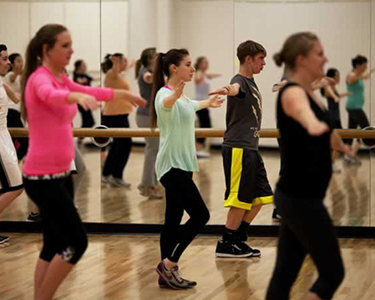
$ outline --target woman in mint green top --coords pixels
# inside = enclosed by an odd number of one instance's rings
[[[187,49],[172,49],[165,54],[161,52],[157,57],[153,80],[153,92],[151,104],[151,128],[159,127],[160,131],[160,145],[156,163],[156,172],[158,178],[165,188],[166,194],[166,209],[164,227],[160,237],[161,255],[162,260],[155,269],[159,275],[159,286],[175,289],[187,289],[195,286],[196,282],[187,280],[180,277],[177,264],[180,257],[199,231],[209,221],[209,212],[192,178],[192,173],[198,171],[198,167],[195,146],[195,111],[209,107],[213,108],[220,107],[223,101],[216,95],[202,101],[194,101],[185,96],[183,91],[186,83],[191,81],[195,71]],[[184,211],[189,214],[190,219],[179,229]],[[167,86],[164,80],[165,75],[167,79]]]
[[[352,59],[352,63],[353,69],[348,75],[346,81],[347,85],[347,89],[350,94],[347,99],[346,106],[349,115],[348,122],[348,129],[355,129],[359,127],[364,128],[369,126],[369,122],[365,112],[363,111],[363,107],[365,99],[364,94],[364,80],[370,78],[371,74],[375,69],[373,69],[369,72],[366,72],[367,66],[368,61],[366,57],[359,55]],[[361,163],[356,155],[352,158],[345,156],[344,160],[347,164],[351,164],[360,165]],[[354,154],[356,154],[361,145],[358,140],[352,147]],[[353,140],[347,140],[348,144],[352,145]]]

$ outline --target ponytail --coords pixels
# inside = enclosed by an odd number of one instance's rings
[[[166,55],[167,54],[161,53],[160,52],[156,59],[155,70],[154,68],[153,77],[153,84],[151,101],[150,110],[150,119],[151,123],[150,125],[152,130],[156,129],[157,123],[157,118],[155,106],[155,101],[156,95],[159,89],[163,87],[165,84],[164,74],[163,69],[163,61]]]
[[[141,59],[139,59],[136,61],[135,68],[135,79],[138,79],[139,75],[142,65]]]

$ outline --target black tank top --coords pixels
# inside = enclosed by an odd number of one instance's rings
[[[277,187],[282,192],[291,196],[301,198],[324,198],[331,177],[332,169],[330,139],[330,131],[318,137],[310,136],[307,131],[296,121],[284,113],[281,103],[281,98],[286,89],[292,86],[299,86],[295,83],[288,83],[279,93],[277,103],[277,119],[282,141],[282,147],[281,156],[282,164],[279,181]],[[321,109],[310,96],[306,91],[312,111],[318,119],[330,125],[328,111]]]

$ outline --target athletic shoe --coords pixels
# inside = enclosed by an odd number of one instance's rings
[[[278,214],[276,210],[276,209],[273,210],[272,219],[275,221],[281,221],[282,218],[281,215]]]
[[[251,248],[245,241],[237,241],[235,245],[243,251],[246,252],[250,252],[253,254],[249,257],[259,257],[261,256],[261,252],[260,250]]]
[[[159,275],[158,284],[160,289],[161,288],[171,288],[163,278]],[[197,284],[197,282],[193,281],[191,281],[181,278],[188,283],[188,288],[192,288],[196,286]]]
[[[110,184],[110,181],[109,180],[111,176],[103,176],[102,174],[101,178],[101,182],[105,184]]]
[[[112,177],[114,176],[110,176],[108,179],[108,180],[110,184],[111,185],[117,187],[121,187],[130,188],[131,184],[127,182],[126,183],[123,179]]]
[[[31,222],[39,222],[41,221],[41,217],[39,213],[35,213],[31,212],[28,216],[26,220],[26,221]]]
[[[0,235],[0,244],[2,244],[8,241],[9,241],[10,237],[9,239],[9,236],[6,236]]]
[[[352,164],[359,166],[363,165],[362,164],[362,163],[356,155],[355,157],[353,157],[351,158]]]
[[[163,194],[154,187],[147,187],[139,186],[138,188],[140,192],[140,195],[146,197],[150,199],[161,199],[163,198]]]
[[[341,168],[340,170],[335,163],[332,163],[332,172],[338,174],[342,173],[341,172]]]
[[[216,251],[215,250],[216,257],[229,258],[243,258],[252,257],[254,253],[250,250],[251,248],[249,247],[247,248],[243,247],[243,249],[236,244],[240,244],[238,243],[234,243],[230,241],[227,241],[219,240],[217,244]]]
[[[197,151],[197,158],[208,158],[210,157],[210,153],[207,152],[202,150],[198,150],[200,151]]]
[[[158,265],[156,269],[156,271],[164,280],[169,287],[173,289],[188,289],[189,285],[187,281],[182,279],[179,273],[177,265],[169,270],[166,269],[163,261],[161,261]]]

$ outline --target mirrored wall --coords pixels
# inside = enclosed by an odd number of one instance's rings
[[[261,43],[267,50],[266,67],[255,79],[263,97],[263,113],[262,128],[276,128],[275,105],[276,96],[271,89],[280,79],[284,71],[274,64],[272,57],[281,47],[283,42],[289,35],[298,31],[311,31],[317,33],[321,40],[329,61],[326,67],[339,69],[341,80],[337,88],[341,92],[347,91],[346,78],[351,69],[351,59],[359,54],[367,56],[369,70],[375,66],[375,1],[341,0],[266,0],[262,1],[242,0],[112,0],[8,1],[0,0],[0,43],[8,44],[9,52],[24,53],[27,43],[41,26],[48,23],[60,23],[66,25],[72,34],[74,54],[67,71],[73,77],[74,62],[81,59],[86,62],[88,75],[92,77],[91,86],[104,85],[106,75],[101,70],[101,64],[107,54],[123,53],[127,60],[127,68],[121,75],[129,85],[132,92],[139,92],[133,64],[145,48],[154,47],[163,52],[171,48],[188,48],[194,62],[199,56],[205,56],[209,62],[209,73],[221,75],[211,80],[211,90],[227,85],[239,69],[235,50],[240,42],[251,39]],[[76,205],[85,222],[162,224],[164,219],[165,199],[150,199],[141,195],[138,188],[142,175],[144,156],[144,138],[133,138],[131,152],[122,177],[131,184],[130,188],[113,186],[102,182],[102,166],[107,152],[93,146],[89,138],[75,141],[86,163],[86,171],[76,193]],[[375,226],[375,218],[372,213],[375,208],[375,193],[372,187],[375,182],[375,155],[373,150],[361,147],[358,164],[346,163],[341,155],[334,164],[337,170],[333,175],[325,202],[337,226]],[[199,159],[200,172],[193,175],[198,187],[211,213],[209,224],[225,224],[227,210],[223,208],[225,186],[220,147],[222,138],[207,139],[206,150],[210,152],[210,159]],[[280,160],[276,139],[263,139],[260,144],[270,183],[274,188],[278,179]],[[1,217],[2,220],[23,221],[34,208],[24,193]],[[365,101],[364,108],[371,125],[375,114],[375,72],[365,83]],[[210,111],[212,126],[219,129],[225,129],[226,106]],[[264,206],[254,222],[257,226],[277,224],[272,218],[273,206]],[[348,128],[348,114],[345,107],[347,99],[343,97],[340,101],[341,121],[344,128]],[[185,92],[191,99],[195,97],[194,82],[187,85]],[[137,128],[135,110],[129,116],[130,128]],[[101,111],[94,111],[93,116],[95,124],[101,124]],[[78,113],[73,124],[77,128],[82,126],[82,116]],[[299,173],[303,176],[309,171],[302,165]],[[304,152],[304,144],[299,149]],[[164,192],[160,185],[159,192]]]

